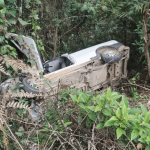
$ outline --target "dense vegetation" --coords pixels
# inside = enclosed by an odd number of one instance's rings
[[[69,53],[104,42],[114,39],[130,47],[130,58],[128,67],[131,72],[131,77],[133,72],[138,73],[129,81],[134,85],[137,81],[140,73],[149,63],[148,57],[145,50],[150,31],[150,23],[147,19],[146,26],[146,31],[144,35],[143,17],[149,7],[149,1],[147,0],[90,0],[31,0],[0,0],[0,56],[8,55],[16,58],[20,57],[14,48],[9,44],[8,33],[12,32],[18,34],[32,37],[36,42],[44,60],[45,61],[49,59],[65,53]],[[0,132],[0,147],[4,149],[8,147],[10,149],[77,149],[111,149],[115,148],[120,150],[123,149],[136,149],[140,150],[142,145],[146,150],[150,149],[150,137],[149,126],[150,114],[143,104],[131,108],[130,103],[125,96],[114,92],[113,93],[110,88],[100,96],[98,92],[84,93],[79,90],[68,89],[61,92],[60,96],[57,95],[55,101],[48,102],[48,109],[45,110],[43,122],[39,124],[29,123],[26,111],[18,109],[11,116],[11,120],[4,126],[5,130],[1,127],[3,132]],[[140,97],[135,86],[129,90],[134,100],[141,98],[147,99],[149,96]],[[17,71],[5,65],[7,72],[13,76],[17,76]],[[0,83],[6,79],[0,72]],[[24,103],[28,99],[19,99]],[[7,136],[9,143],[5,140]],[[123,92],[123,88],[118,90]],[[8,124],[12,124],[9,129]],[[146,34],[146,41],[144,37]],[[146,73],[148,73],[147,68]]]

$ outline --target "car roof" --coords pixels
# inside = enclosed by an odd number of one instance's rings
[[[110,46],[110,45],[118,43],[116,40],[112,40],[110,41],[96,45],[82,50],[80,50],[74,53],[68,55],[76,62],[74,63],[80,64],[91,60],[91,58],[96,56],[96,49],[100,47],[106,46]]]

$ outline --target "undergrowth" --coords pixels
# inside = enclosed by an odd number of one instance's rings
[[[9,141],[8,145],[9,149],[39,149],[44,150],[53,149],[51,150],[60,149],[68,149],[66,150],[75,149],[105,149],[119,149],[117,150],[126,149],[134,149],[138,146],[142,146],[146,150],[150,150],[150,127],[149,123],[150,119],[150,113],[144,105],[140,103],[138,107],[130,107],[129,102],[125,96],[120,94],[116,92],[112,92],[110,87],[106,91],[100,95],[99,92],[84,92],[81,90],[69,89],[62,91],[52,99],[50,97],[44,102],[42,104],[43,111],[42,116],[42,121],[38,123],[31,122],[27,116],[27,112],[25,110],[17,109],[15,112],[13,108],[9,110],[9,116],[5,116],[5,114],[1,114],[3,119],[6,136],[8,141]],[[0,141],[4,141],[4,137],[1,131]],[[4,142],[0,142],[1,148],[5,148]]]

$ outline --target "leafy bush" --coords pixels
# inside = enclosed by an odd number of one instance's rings
[[[150,136],[150,123],[149,125],[150,117],[150,112],[148,112],[145,106],[141,104],[140,103],[140,108],[131,108],[129,107],[129,103],[126,97],[121,95],[116,92],[111,92],[111,88],[108,88],[107,92],[103,93],[100,97],[100,95],[95,96],[85,93],[80,90],[76,93],[74,91],[74,94],[70,94],[70,96],[73,102],[74,103],[78,106],[78,110],[80,110],[81,118],[83,118],[87,115],[88,116],[86,121],[90,119],[91,124],[95,123],[97,124],[96,129],[102,129],[108,127],[115,131],[117,136],[117,139],[121,138],[124,142],[128,141],[132,141],[135,143],[141,142],[145,146],[147,150],[150,148],[150,140],[149,142]]]

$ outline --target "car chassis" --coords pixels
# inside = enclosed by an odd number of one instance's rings
[[[31,77],[26,77],[22,79],[23,87],[24,91],[31,93],[37,94],[40,92],[49,92],[50,95],[55,95],[61,86],[61,89],[65,89],[68,87],[81,89],[84,91],[90,91],[100,89],[105,89],[109,86],[113,87],[117,86],[120,82],[122,78],[127,78],[127,64],[129,57],[129,48],[118,42],[114,40],[103,43],[81,50],[71,54],[64,54],[59,57],[49,60],[43,63],[43,61],[40,55],[39,51],[35,42],[32,38],[22,36],[22,40],[19,39],[17,34],[10,33],[11,38],[11,42],[13,43],[15,47],[23,53],[35,63],[36,69],[40,71]],[[44,75],[42,79],[37,80],[38,73],[42,71]],[[1,84],[1,89],[6,88],[6,84]],[[46,80],[50,81],[51,84],[43,82]],[[117,55],[120,54],[120,56]]]

